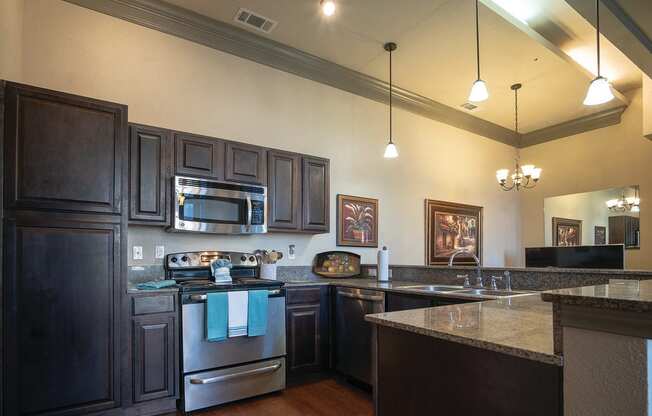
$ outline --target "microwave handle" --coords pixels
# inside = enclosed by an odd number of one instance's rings
[[[252,222],[253,209],[252,204],[251,197],[247,196],[246,200],[247,204],[247,221],[246,225],[250,226]]]

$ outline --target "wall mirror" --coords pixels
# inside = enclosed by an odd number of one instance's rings
[[[638,249],[640,244],[640,228],[639,224],[640,208],[639,185],[626,186],[589,192],[549,197],[544,199],[544,216],[545,246],[569,246],[590,245],[623,244],[627,250]]]

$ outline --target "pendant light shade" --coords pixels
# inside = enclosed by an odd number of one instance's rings
[[[487,100],[489,96],[488,90],[485,82],[481,79],[480,74],[480,61],[479,38],[479,19],[478,0],[475,0],[475,12],[476,34],[476,52],[477,74],[477,79],[473,84],[467,101],[474,102],[481,102]]]
[[[397,158],[398,156],[398,151],[394,143],[390,142],[391,143],[388,143],[385,149],[384,156],[384,158]]]
[[[599,105],[610,101],[615,98],[607,79],[601,76],[600,69],[601,64],[600,61],[600,0],[596,0],[596,40],[597,62],[597,76],[590,84],[583,104],[589,106]]]
[[[392,97],[393,93],[392,88],[393,88],[392,79],[392,52],[397,49],[397,45],[393,42],[389,42],[384,45],[384,49],[389,53],[389,140],[384,153],[384,158],[390,159],[398,157],[398,150],[396,146],[393,142],[392,135]]]
[[[611,88],[606,78],[599,76],[593,80],[590,84],[583,104],[589,106],[598,105],[603,104],[610,101],[614,98]]]
[[[473,102],[478,102],[485,101],[489,97],[488,90],[486,84],[483,80],[477,79],[472,86],[470,94],[467,100]]]

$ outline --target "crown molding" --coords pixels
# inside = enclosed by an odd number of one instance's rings
[[[240,28],[158,0],[63,0],[70,3],[184,39],[314,81],[384,104],[389,104],[389,86],[387,82],[364,74]],[[393,86],[393,102],[397,107],[439,122],[515,147],[524,147],[563,137],[564,133],[573,134],[613,124],[613,114],[599,113],[522,135],[500,125],[487,121],[400,87]]]
[[[619,106],[565,122],[523,134],[518,148],[523,148],[569,136],[593,130],[619,124],[623,113],[627,107],[625,106]]]

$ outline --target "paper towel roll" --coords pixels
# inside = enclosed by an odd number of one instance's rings
[[[389,281],[389,252],[386,246],[383,246],[382,249],[378,251],[377,262],[377,275],[379,281]]]

